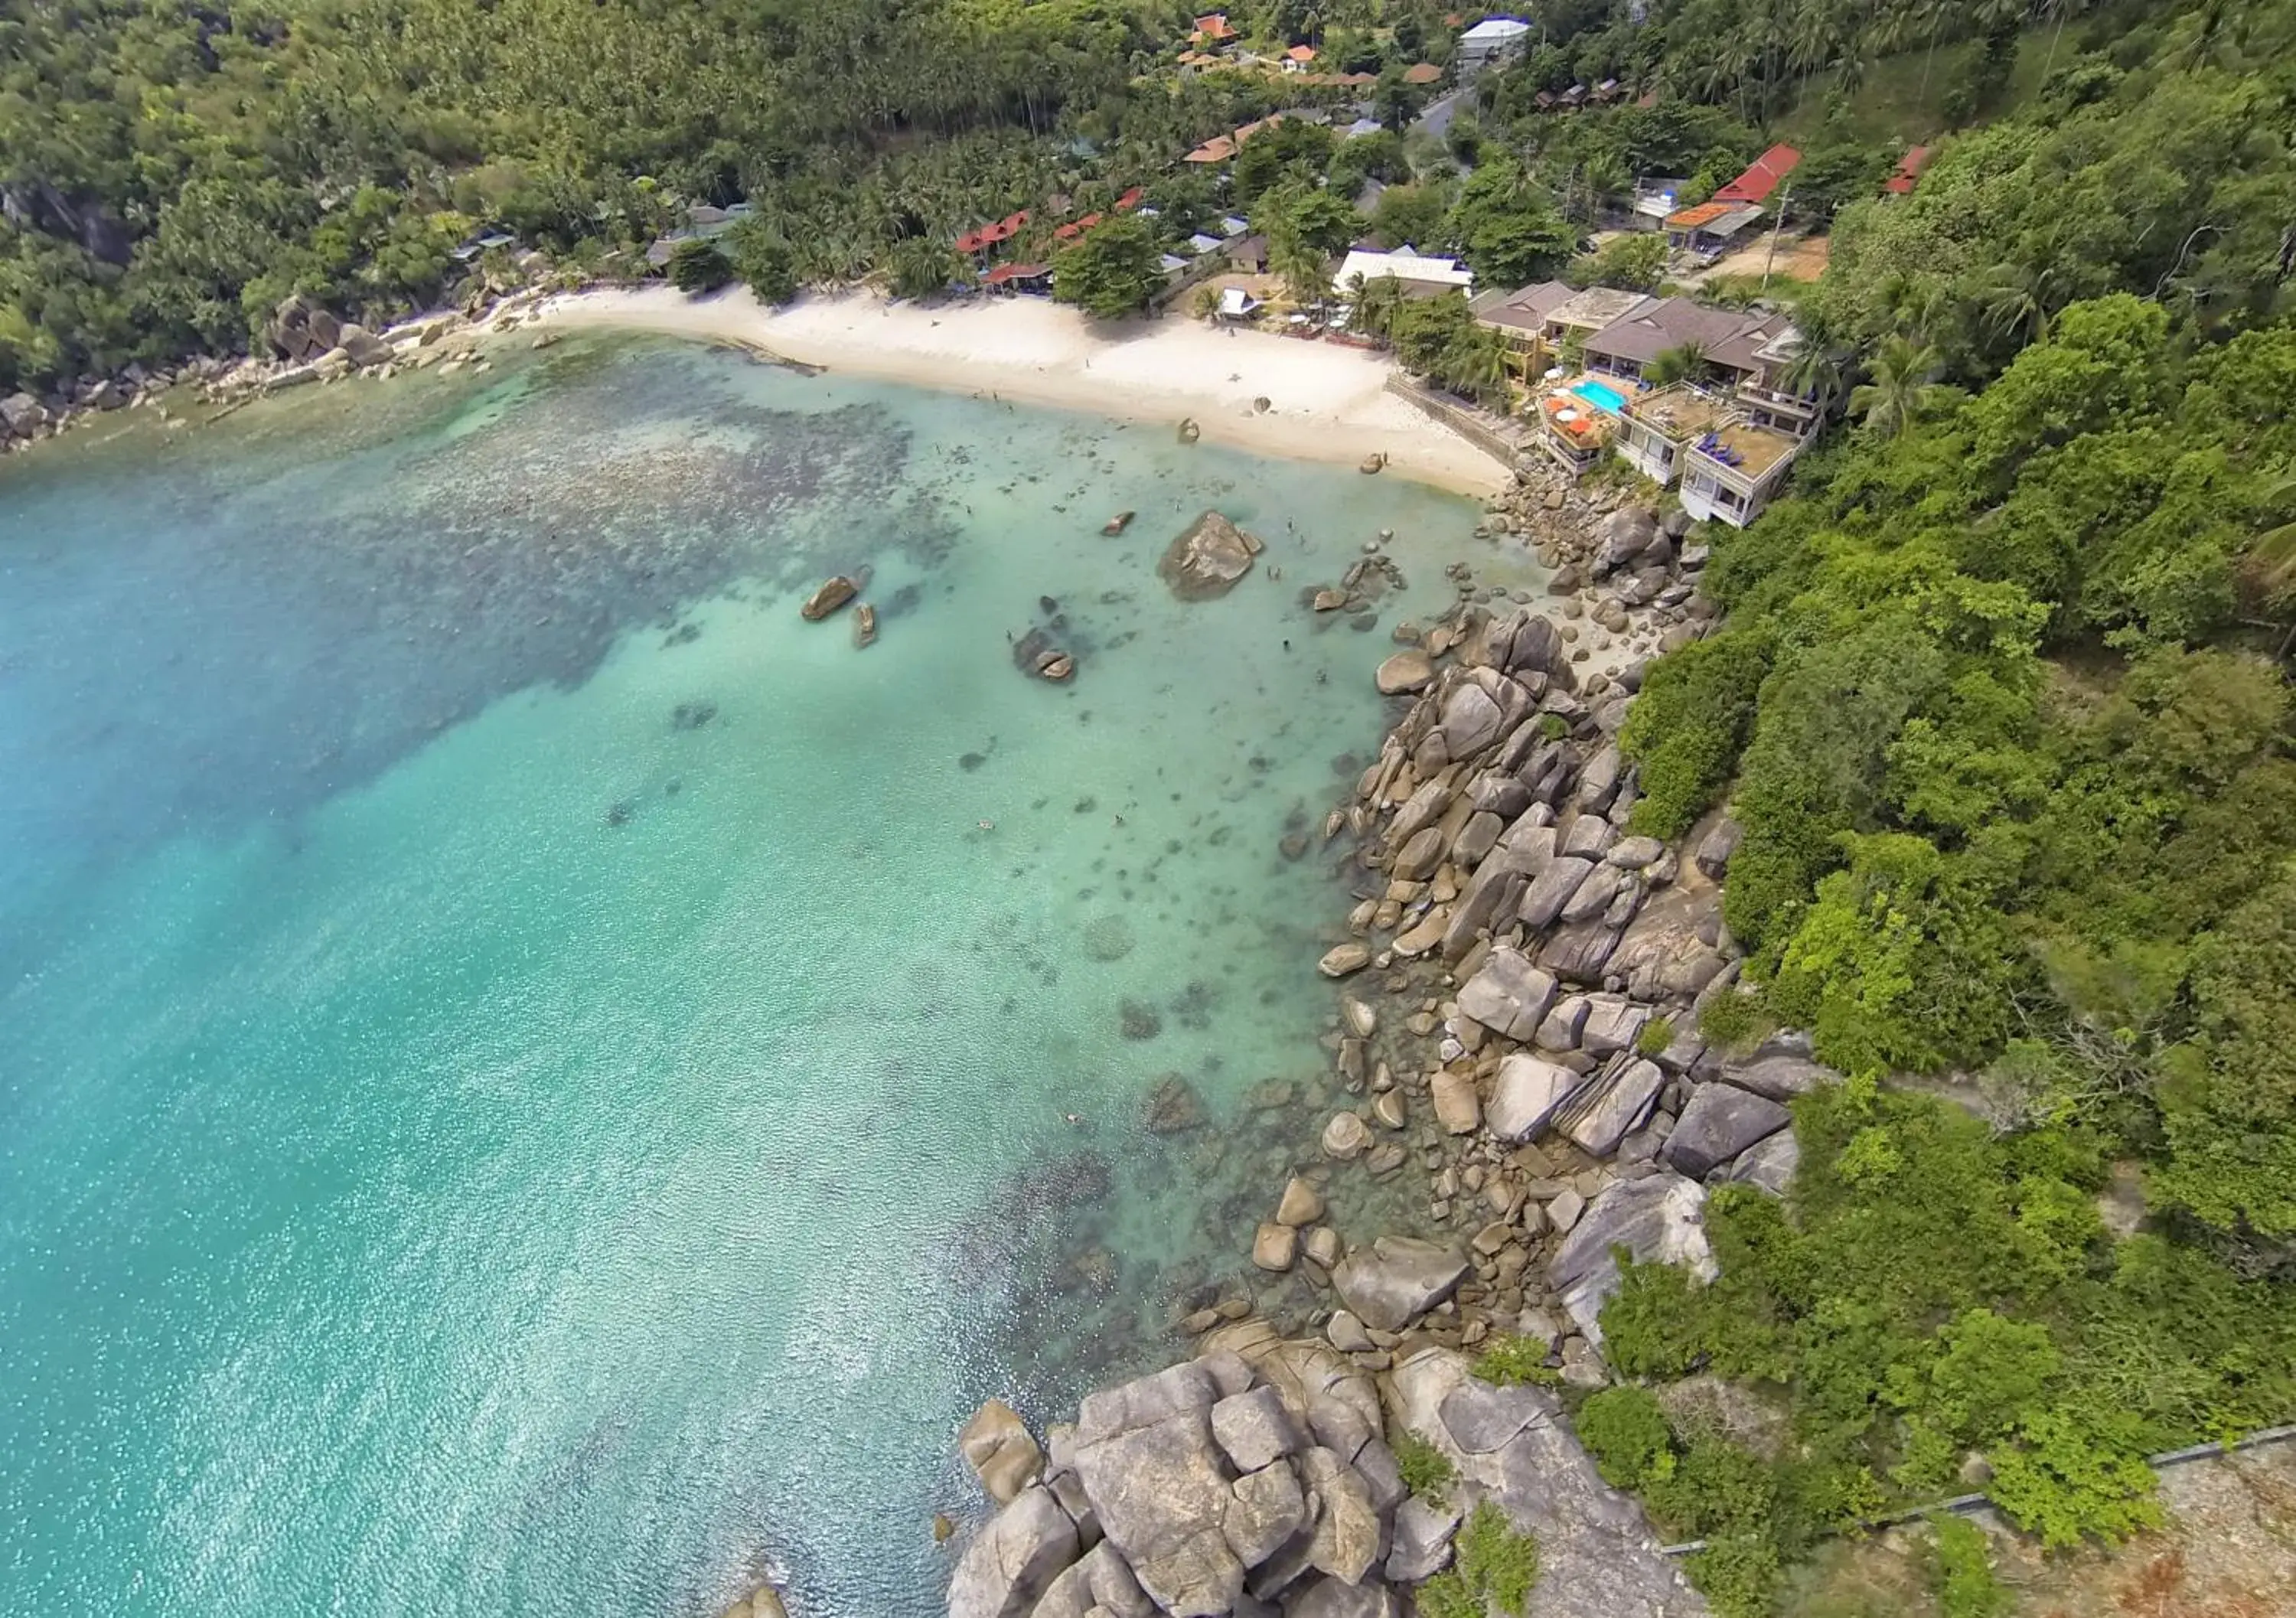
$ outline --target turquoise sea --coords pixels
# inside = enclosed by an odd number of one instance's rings
[[[620,339],[570,342],[480,374],[354,384],[272,400],[197,432],[119,422],[0,469],[0,1612],[234,1618],[292,1614],[704,1614],[772,1573],[800,1614],[903,1618],[935,1612],[947,1569],[931,1514],[980,1510],[949,1446],[956,1423],[994,1392],[1043,1417],[1112,1371],[1168,1355],[1176,1310],[1238,1285],[1250,1233],[1332,1105],[1331,990],[1312,971],[1349,901],[1319,824],[1382,733],[1369,678],[1398,618],[1448,602],[1450,558],[1505,586],[1527,564],[1472,538],[1472,505],[1406,482],[1183,446],[1154,429],[784,372],[696,347]],[[1169,537],[1213,505],[1267,538],[1261,569],[1221,602],[1179,605],[1152,571]],[[1302,605],[1386,527],[1409,585],[1365,628]],[[870,649],[795,611],[819,576],[868,565],[882,635]],[[1050,620],[1081,666],[1065,688],[1022,678],[1007,640]],[[1141,1127],[1145,1096],[1175,1072],[1201,1097],[1202,1127],[1160,1136]]]

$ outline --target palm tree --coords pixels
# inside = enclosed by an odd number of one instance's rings
[[[1330,282],[1325,259],[1318,251],[1287,233],[1282,239],[1271,237],[1269,243],[1269,267],[1281,279],[1292,303],[1301,310],[1320,307],[1329,298]],[[1391,282],[1393,277],[1380,278]]]
[[[1909,431],[1921,419],[1942,407],[1954,391],[1932,381],[1943,363],[1935,349],[1917,344],[1900,334],[1887,337],[1869,369],[1870,381],[1857,387],[1849,397],[1849,412],[1863,418],[1867,430],[1882,439],[1896,439]]]
[[[1392,276],[1382,276],[1368,283],[1359,275],[1350,277],[1348,291],[1354,306],[1349,324],[1354,330],[1385,341],[1390,335],[1395,313],[1403,301],[1403,285]]]
[[[2021,264],[2005,263],[1994,267],[1981,279],[1978,295],[1980,320],[1987,333],[1997,341],[2014,341],[2019,347],[2046,340],[2054,314],[2049,305],[2052,277],[2047,271],[2037,271]]]
[[[2066,21],[2070,16],[2086,11],[2091,0],[2038,0],[2038,9],[2042,16],[2054,19],[2054,27],[2040,82],[2046,84],[2050,75]]]
[[[1644,378],[1654,386],[1661,387],[1677,382],[1695,380],[1704,374],[1708,357],[1702,343],[1693,341],[1666,349],[1655,356],[1644,371]]]
[[[1442,379],[1444,384],[1453,391],[1487,401],[1503,385],[1505,374],[1504,351],[1495,334],[1477,325],[1466,329],[1446,350],[1442,357]]]
[[[1845,356],[1840,351],[1805,338],[1780,376],[1787,390],[1816,404],[1822,415],[1830,415],[1841,400],[1846,379]]]
[[[1931,74],[1939,37],[1947,21],[1958,9],[1957,0],[1915,0],[1910,9],[1914,15],[1926,23],[1927,44],[1923,73],[1915,100],[1924,99]]]
[[[1841,48],[1841,15],[1829,0],[1801,0],[1788,28],[1787,64],[1798,76],[1798,87],[1806,88],[1809,74],[1833,60]]]

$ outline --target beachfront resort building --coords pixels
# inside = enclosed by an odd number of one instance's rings
[[[1648,300],[1644,294],[1606,287],[1578,289],[1559,281],[1548,281],[1508,292],[1493,292],[1473,300],[1472,305],[1480,324],[1498,333],[1506,345],[1511,369],[1524,381],[1535,378],[1576,350],[1585,341]]]
[[[1784,314],[1719,308],[1685,298],[1660,298],[1603,288],[1578,290],[1552,281],[1474,300],[1478,320],[1506,341],[1511,370],[1533,389],[1539,448],[1575,476],[1591,469],[1604,452],[1614,452],[1660,487],[1678,487],[1685,508],[1695,518],[1742,525],[1763,507],[1819,423],[1818,407],[1788,381],[1800,336]],[[1660,387],[1649,374],[1669,353],[1669,369],[1690,375]]]
[[[1421,255],[1408,245],[1390,252],[1356,249],[1347,254],[1335,277],[1335,290],[1343,295],[1351,295],[1358,276],[1365,284],[1385,277],[1399,282],[1406,297],[1432,297],[1447,291],[1472,289],[1473,273],[1455,259]]]

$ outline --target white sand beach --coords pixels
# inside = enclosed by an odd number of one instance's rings
[[[795,362],[943,390],[988,395],[1144,422],[1196,420],[1205,439],[1269,454],[1354,466],[1373,451],[1386,454],[1390,472],[1472,496],[1505,488],[1511,474],[1497,460],[1384,388],[1393,365],[1382,356],[1341,345],[1220,329],[1180,315],[1117,325],[1095,325],[1075,309],[1035,298],[979,300],[934,306],[895,302],[868,292],[804,299],[783,309],[765,308],[742,287],[696,300],[666,286],[594,290],[553,299],[539,308],[539,320],[560,328],[617,327],[748,344]]]

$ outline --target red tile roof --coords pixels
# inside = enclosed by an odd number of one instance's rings
[[[1013,281],[1035,279],[1047,273],[1047,267],[1042,265],[1010,263],[997,266],[982,277],[985,285],[1002,285]]]
[[[1406,69],[1402,76],[1404,82],[1417,86],[1422,86],[1437,82],[1442,76],[1442,69],[1435,63],[1421,62]]]
[[[1714,193],[1713,201],[1727,202],[1760,203],[1767,201],[1783,180],[1801,160],[1801,153],[1793,147],[1782,144],[1770,147],[1741,176]]]
[[[1133,186],[1126,191],[1118,198],[1113,205],[1116,211],[1128,212],[1138,207],[1144,199],[1144,188],[1138,186]]]
[[[1664,223],[1667,228],[1683,230],[1694,229],[1728,214],[1742,205],[1720,201],[1710,201],[1677,211],[1666,217]]]
[[[1230,25],[1225,14],[1215,13],[1193,18],[1193,26],[1195,34],[1208,39],[1223,40],[1235,37],[1236,30]]]
[[[1910,193],[1934,155],[1934,149],[1925,145],[1917,145],[1910,149],[1899,163],[1896,171],[1885,184],[1883,188],[1886,193],[1901,195]]]
[[[1316,53],[1313,46],[1303,45],[1291,46],[1285,53],[1286,58],[1296,62],[1305,63],[1315,59]]]
[[[1029,224],[1031,215],[1026,210],[1020,210],[993,224],[979,227],[958,237],[955,243],[957,251],[968,254],[977,252],[1017,235]]]

